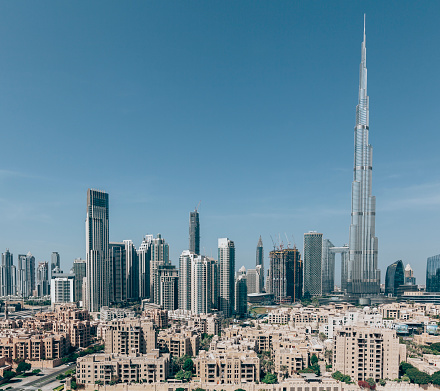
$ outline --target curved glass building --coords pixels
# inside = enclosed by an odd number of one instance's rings
[[[385,295],[390,295],[397,296],[398,294],[397,290],[399,286],[404,285],[405,280],[404,269],[402,260],[399,260],[388,266],[386,274],[385,283]]]

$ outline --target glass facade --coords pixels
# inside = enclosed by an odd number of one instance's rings
[[[435,256],[430,257],[427,259],[426,282],[426,292],[440,292],[440,254]]]
[[[385,283],[385,295],[389,295],[396,296],[398,295],[398,287],[404,285],[405,280],[403,262],[399,260],[388,266],[386,274]]]

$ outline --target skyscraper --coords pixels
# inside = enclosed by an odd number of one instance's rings
[[[37,269],[36,278],[37,276],[36,292],[38,297],[40,297],[45,296],[49,294],[50,285],[49,276],[49,269],[48,262],[39,262]]]
[[[103,191],[88,189],[87,196],[86,235],[86,302],[88,310],[92,312],[98,312],[102,306],[108,306],[110,301],[110,271],[109,248],[109,199],[108,194]]]
[[[289,302],[295,302],[301,299],[303,287],[303,263],[301,260],[301,256],[295,245],[294,248],[280,249],[275,249],[269,253],[270,263],[267,284],[268,288],[268,292],[274,294],[274,300],[279,303]]]
[[[426,292],[440,292],[440,254],[435,256],[430,257],[427,259],[426,280]]]
[[[309,294],[312,296],[318,296],[322,295],[322,256],[323,238],[323,234],[312,231],[304,234],[304,285],[304,294]]]
[[[218,241],[218,253],[219,275],[219,310],[223,312],[223,314],[226,318],[233,316],[235,302],[234,298],[235,294],[235,247],[234,242],[226,238],[220,238]]]
[[[235,316],[240,317],[247,315],[247,292],[246,271],[244,265],[240,270],[237,278],[235,282]]]
[[[135,246],[131,240],[124,240],[126,259],[126,279],[127,295],[127,299],[135,300],[139,298],[139,261],[137,252]]]
[[[264,252],[262,239],[260,235],[256,250],[256,266],[261,266],[260,271],[260,275],[261,281],[259,282],[260,286],[260,292],[262,292],[264,287]]]
[[[16,283],[16,269],[13,263],[13,254],[7,249],[2,255],[2,262],[0,266],[0,295],[2,296],[15,295]]]
[[[414,277],[414,273],[412,268],[411,268],[410,264],[407,264],[404,271],[405,279],[405,284],[408,285],[416,285],[416,278]]]
[[[356,110],[356,125],[354,131],[355,150],[354,155],[354,179],[352,183],[352,204],[351,223],[349,233],[349,252],[347,289],[349,293],[359,295],[378,294],[380,289],[380,272],[377,267],[378,257],[378,240],[375,236],[375,217],[376,203],[375,198],[372,194],[372,147],[369,143],[369,98],[367,94],[366,40],[364,18],[364,28],[363,41],[361,47],[361,59],[358,104]]]
[[[74,281],[74,301],[78,303],[83,301],[82,292],[82,288],[84,277],[86,277],[86,261],[78,258],[74,260],[73,267],[72,271],[75,276]]]
[[[61,269],[60,268],[60,256],[58,252],[52,252],[51,257],[51,274],[55,268]]]
[[[328,239],[324,239],[322,243],[322,294],[325,295],[330,293],[334,291],[335,275],[335,253],[330,249],[334,247],[332,242]]]
[[[395,297],[398,295],[398,288],[404,284],[404,272],[403,261],[399,260],[388,266],[386,273],[385,284],[385,295],[391,295]]]
[[[198,256],[189,250],[184,250],[179,258],[179,269],[178,302],[178,308],[182,310],[191,310],[191,297],[192,293],[191,289],[192,275],[192,265],[194,258]]]
[[[189,251],[199,255],[200,253],[200,231],[199,214],[197,208],[192,212],[190,212],[189,227]]]
[[[165,310],[174,310],[178,308],[178,271],[174,265],[168,264],[159,265],[157,269],[158,283],[157,296],[157,303]]]
[[[35,288],[35,257],[29,251],[27,255],[19,254],[18,257],[18,273],[17,294],[22,297],[26,298],[32,295]]]
[[[151,256],[151,249],[153,241],[153,235],[145,235],[145,236],[138,250],[139,272],[139,296],[142,300],[150,297],[150,278]]]
[[[117,242],[110,242],[109,245],[110,273],[111,280],[110,289],[110,302],[117,303],[123,303],[127,301],[127,281],[126,268],[127,270],[126,261],[126,247],[125,243]]]
[[[160,301],[161,299],[159,295],[160,284],[160,279],[159,275],[158,270],[160,266],[170,266],[169,255],[169,246],[161,236],[160,234],[157,234],[157,237],[152,240],[151,247],[150,279],[150,300],[156,304],[161,304]],[[176,287],[176,296],[177,294],[177,285]]]
[[[205,314],[211,312],[213,300],[212,297],[213,292],[212,287],[214,283],[213,276],[215,260],[212,258],[199,255],[194,255],[191,260],[191,310],[192,314]]]

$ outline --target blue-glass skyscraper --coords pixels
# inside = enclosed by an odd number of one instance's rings
[[[364,32],[362,46],[358,104],[356,110],[356,124],[354,132],[354,142],[355,146],[354,157],[354,179],[352,183],[352,205],[351,222],[349,234],[349,252],[347,286],[348,293],[360,295],[378,294],[380,289],[380,272],[377,267],[378,257],[378,241],[375,235],[375,217],[376,203],[375,198],[372,194],[372,147],[369,143],[369,98],[367,94],[366,42],[365,27],[365,18],[364,21]]]
[[[440,254],[435,256],[430,257],[427,259],[426,282],[426,292],[440,292]]]

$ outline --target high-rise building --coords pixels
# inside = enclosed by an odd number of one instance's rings
[[[82,290],[83,281],[86,276],[86,261],[78,258],[74,260],[72,271],[75,276],[74,281],[74,301],[78,303],[83,301]]]
[[[189,227],[189,251],[199,255],[200,253],[200,231],[199,214],[197,208],[192,212],[190,212]]]
[[[184,250],[179,258],[179,275],[178,298],[178,308],[182,310],[191,310],[191,298],[192,292],[191,288],[192,278],[192,265],[193,261],[197,256],[195,253],[188,250]]]
[[[412,268],[411,268],[410,264],[407,264],[404,271],[405,279],[405,285],[416,285],[416,278],[414,277],[414,273]]]
[[[440,254],[435,256],[430,257],[427,259],[426,280],[426,292],[440,292]]]
[[[403,285],[405,280],[403,263],[400,259],[387,267],[385,282],[385,295],[391,295],[396,297],[398,294],[398,288]]]
[[[294,248],[280,249],[275,249],[269,253],[270,264],[267,285],[270,289],[269,293],[274,294],[274,300],[279,303],[292,302],[298,301],[302,298],[303,284],[303,263],[301,260],[301,256],[295,245]]]
[[[51,294],[51,301],[52,305],[60,303],[65,303],[74,302],[74,280],[75,276],[73,274],[53,273],[51,280],[51,286],[50,290]]]
[[[235,298],[234,300],[235,292],[235,243],[227,238],[220,238],[218,241],[218,254],[219,276],[219,305],[218,309],[223,312],[223,315],[227,318],[232,316],[234,312]]]
[[[13,263],[13,254],[9,252],[8,248],[2,255],[2,262],[0,268],[0,295],[2,296],[15,295],[16,285],[16,269]]]
[[[127,295],[127,299],[131,300],[135,300],[139,298],[139,262],[138,255],[136,249],[131,240],[124,240],[126,259],[126,279]]]
[[[262,291],[262,283],[263,279],[262,272],[262,267],[261,265],[257,265],[255,269],[248,269],[246,273],[247,291],[248,294],[259,293],[263,292]]]
[[[360,75],[358,104],[356,110],[356,124],[354,132],[355,147],[354,158],[354,179],[352,183],[352,204],[351,223],[349,233],[349,253],[347,289],[349,293],[359,295],[378,294],[380,290],[380,272],[377,266],[378,260],[378,240],[375,236],[375,219],[376,201],[372,193],[372,155],[373,149],[369,142],[369,98],[367,94],[366,40],[364,20],[364,32],[361,53]]]
[[[158,270],[160,266],[167,266],[171,265],[169,259],[169,246],[161,236],[159,233],[157,237],[152,240],[151,247],[150,277],[150,300],[156,304],[160,304],[159,287],[160,280]],[[177,288],[176,293],[177,295]]]
[[[260,282],[260,291],[261,293],[263,291],[264,287],[264,252],[262,239],[260,234],[260,236],[257,244],[256,253],[256,266],[260,266],[261,273],[260,274],[261,281]],[[258,293],[260,293],[259,292],[255,292]]]
[[[175,266],[168,263],[169,264],[163,265],[159,265],[157,269],[158,283],[158,289],[157,293],[158,303],[164,310],[172,311],[178,308],[178,271]]]
[[[324,239],[322,243],[322,278],[321,276],[322,282],[322,294],[324,295],[329,294],[334,291],[335,279],[335,253],[330,249],[334,247],[332,242],[328,239]]]
[[[239,271],[238,275],[235,281],[235,301],[234,308],[236,317],[244,317],[247,313],[247,283],[246,270],[244,266],[242,266]]]
[[[37,282],[36,287],[36,296],[41,297],[45,296],[49,294],[50,287],[49,274],[49,267],[48,262],[39,262],[38,265],[36,275]]]
[[[191,260],[191,310],[192,314],[206,314],[211,312],[213,301],[212,296],[213,292],[212,287],[214,283],[213,276],[214,269],[213,265],[217,262],[212,258],[199,255],[194,255]]]
[[[126,245],[122,242],[110,242],[109,245],[110,273],[111,284],[110,285],[110,303],[125,303],[127,300],[127,289],[126,266]]]
[[[18,254],[18,271],[17,294],[22,297],[26,298],[32,295],[35,288],[35,257],[29,251],[27,255]]]
[[[52,273],[56,267],[59,271],[61,269],[60,260],[60,256],[58,252],[52,252],[51,257],[51,266],[50,264],[51,270],[50,268],[51,272]]]
[[[145,235],[145,236],[137,252],[138,253],[139,271],[139,295],[140,299],[146,299],[150,297],[150,277],[151,255],[151,251],[153,240],[154,240],[153,235]]]
[[[317,296],[322,295],[322,261],[323,239],[323,234],[312,231],[304,234],[304,285],[304,295]]]
[[[94,312],[99,311],[102,306],[108,306],[110,302],[110,270],[109,247],[109,195],[103,191],[88,189],[87,198],[86,237],[86,305],[89,311]]]

